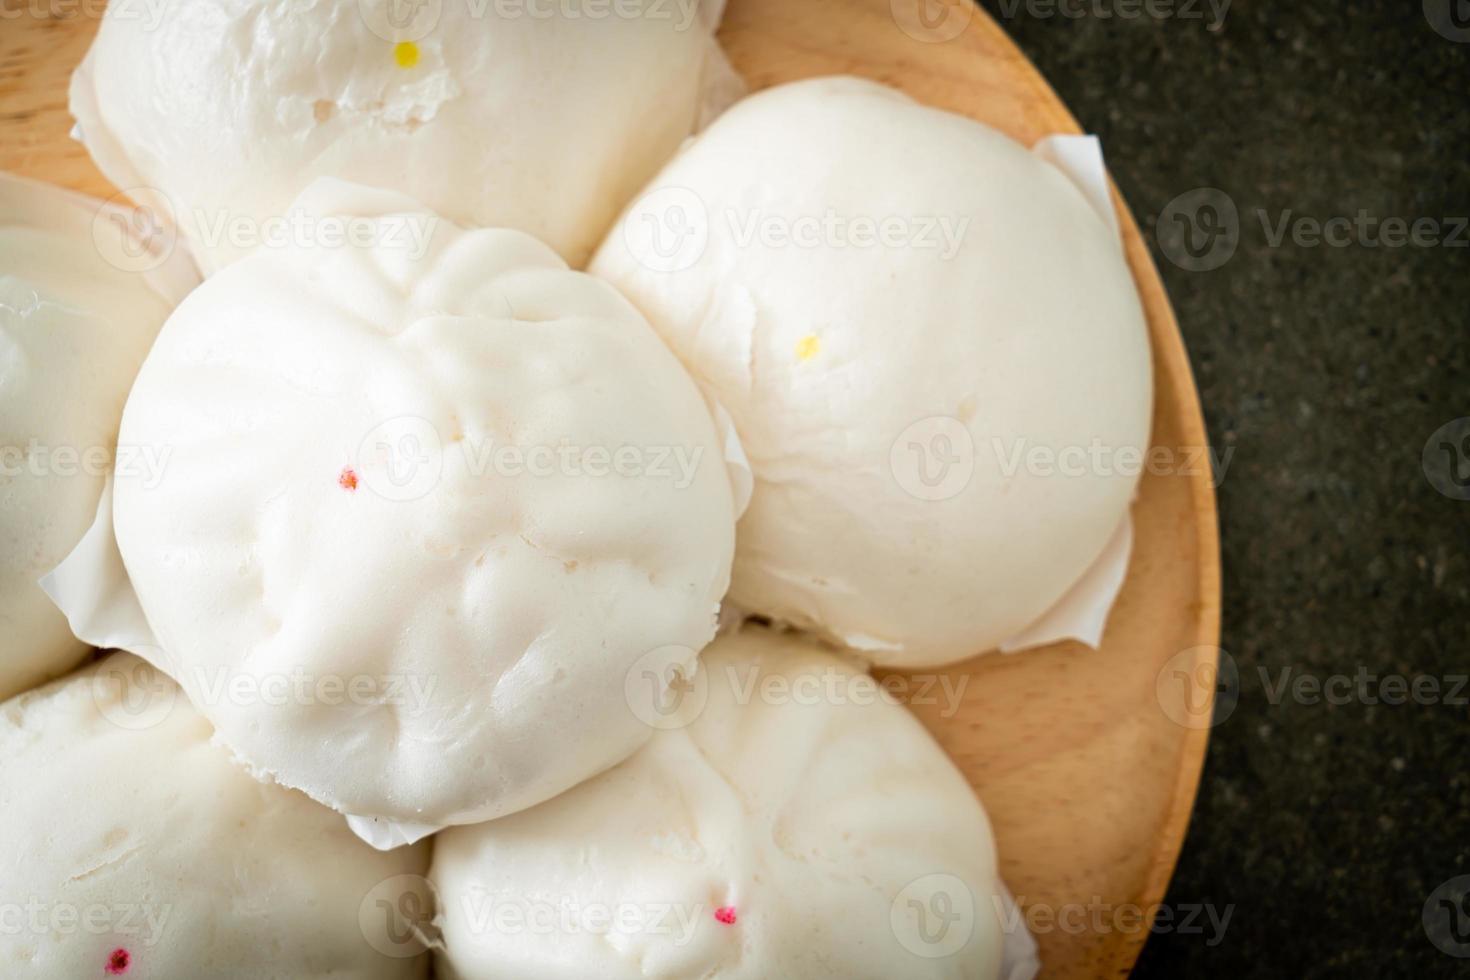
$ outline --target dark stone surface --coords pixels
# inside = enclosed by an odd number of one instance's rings
[[[1447,237],[1470,212],[1470,45],[1437,34],[1419,1],[1235,3],[1217,31],[1198,18],[1098,16],[1097,8],[1119,12],[1128,0],[1083,0],[1084,17],[1044,16],[1051,6],[985,0],[984,4],[1036,63],[1086,127],[1102,137],[1115,177],[1149,237],[1190,349],[1213,445],[1235,451],[1219,491],[1224,557],[1224,646],[1241,672],[1239,706],[1215,728],[1192,827],[1167,902],[1178,909],[1198,902],[1235,907],[1222,942],[1205,935],[1155,934],[1141,957],[1137,977],[1470,977],[1470,959],[1451,958],[1430,942],[1424,923],[1425,900],[1446,880],[1470,873],[1470,688],[1452,690],[1470,666],[1470,505],[1433,489],[1420,458],[1431,433],[1470,410],[1470,230],[1458,229],[1458,247],[1272,244],[1260,221],[1293,217],[1433,218]],[[1170,261],[1153,230],[1170,200],[1199,186],[1222,189],[1238,208],[1240,237],[1235,255],[1212,271],[1186,271]],[[1436,704],[1375,704],[1376,683],[1331,704],[1273,691],[1286,668],[1296,677],[1425,675],[1442,685]],[[1458,925],[1470,936],[1470,901]],[[1451,922],[1436,904],[1438,929]]]

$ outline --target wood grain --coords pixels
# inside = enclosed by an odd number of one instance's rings
[[[977,788],[994,821],[1007,883],[1025,905],[1044,917],[1073,907],[1088,912],[1081,928],[1054,926],[1039,933],[1045,976],[1075,980],[1126,974],[1147,936],[1146,928],[1112,914],[1124,906],[1148,907],[1162,900],[1186,830],[1209,731],[1189,720],[1208,717],[1208,701],[1185,706],[1186,687],[1169,683],[1172,663],[1184,651],[1218,644],[1220,579],[1214,492],[1207,465],[1145,475],[1135,509],[1136,541],[1129,577],[1099,652],[1068,643],[1012,657],[984,656],[949,672],[951,685],[965,684],[957,712],[944,703],[912,705]],[[721,40],[753,89],[821,74],[852,73],[889,83],[925,102],[982,120],[1029,144],[1045,134],[1079,132],[1078,125],[1038,73],[991,20],[962,0],[732,0]],[[57,17],[35,15],[45,4],[21,4],[21,14],[0,20],[0,168],[106,197],[114,191],[68,134],[67,81],[96,29],[96,6],[83,2]],[[1128,257],[1148,313],[1155,369],[1154,445],[1174,452],[1178,461],[1207,446],[1197,395],[1176,322],[1137,226],[1114,191],[1123,219]]]

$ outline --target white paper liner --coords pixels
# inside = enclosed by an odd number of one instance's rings
[[[1095,649],[1100,647],[1107,619],[1126,578],[1133,540],[1132,516],[1126,514],[1104,550],[1084,574],[1042,618],[999,646],[1001,653],[1012,653],[1025,649],[1053,644],[1065,640],[1077,640]]]
[[[1034,980],[1040,971],[1039,947],[1025,924],[1025,919],[1014,898],[1004,882],[997,879],[997,898],[1001,904],[997,911],[1000,918],[1003,940],[1002,961],[999,980]],[[1011,928],[1011,924],[1017,924],[1020,928]]]
[[[135,208],[102,200],[70,189],[0,172],[0,184],[19,189],[21,194],[6,194],[5,212],[29,226],[51,228],[93,241],[101,254],[102,249],[95,236],[95,225],[104,222],[110,235],[127,232],[132,249],[150,252],[150,258],[134,257],[143,267],[137,273],[156,294],[175,306],[200,282],[199,274],[186,249],[176,247],[176,235],[172,232],[143,241],[133,234]],[[59,214],[53,206],[58,199],[69,206],[69,213]],[[132,263],[118,265],[126,270]],[[108,220],[114,217],[121,219],[115,223]]]
[[[108,474],[93,524],[61,564],[40,579],[38,584],[67,618],[74,636],[96,648],[122,650],[136,654],[171,676],[176,676],[174,666],[158,643],[135,594],[116,543],[112,516],[113,476]]]
[[[384,818],[346,815],[346,820],[350,829],[357,837],[377,850],[386,851],[414,844],[444,829],[446,825],[436,825],[388,820]]]
[[[1072,639],[1096,649],[1100,646],[1106,622],[1125,580],[1133,542],[1132,516],[1126,512],[1103,551],[1076,583],[1041,618],[998,646],[1001,652],[1010,653]],[[1045,137],[1033,147],[1033,152],[1070,178],[1122,245],[1121,228],[1112,200],[1100,142],[1095,136],[1058,134]]]
[[[1092,135],[1053,134],[1038,141],[1032,149],[1034,154],[1050,163],[1071,179],[1117,238],[1122,248],[1121,227],[1113,204],[1100,140]]]
[[[862,633],[849,633],[840,635],[844,645],[863,654],[880,654],[901,651],[903,648],[901,644],[885,641]]]
[[[750,504],[754,487],[754,474],[730,413],[716,400],[706,398],[706,403],[714,419],[721,441],[723,460],[726,466],[731,486],[735,517],[737,521],[744,515]]]

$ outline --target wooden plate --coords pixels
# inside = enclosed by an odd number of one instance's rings
[[[1147,310],[1153,348],[1156,394],[1153,442],[1174,464],[1144,476],[1135,510],[1136,538],[1130,573],[1099,652],[1068,643],[1012,657],[986,656],[951,672],[955,684],[968,674],[958,712],[940,703],[913,706],[978,789],[994,821],[1007,883],[1034,916],[1046,977],[1083,979],[1127,973],[1149,933],[1129,911],[1161,902],[1184,836],[1204,755],[1214,683],[1210,669],[1219,629],[1219,558],[1213,486],[1207,465],[1192,458],[1208,445],[1190,369],[1172,311],[1136,225],[1119,198],[1131,266]],[[734,63],[754,88],[822,74],[852,73],[887,82],[925,102],[987,122],[1029,145],[1046,133],[1078,133],[1078,125],[1030,63],[987,16],[964,0],[732,0],[721,37]],[[79,12],[54,20],[26,16],[5,20],[0,31],[0,168],[106,197],[114,191],[68,134],[67,81],[97,27],[86,4],[56,6]]]

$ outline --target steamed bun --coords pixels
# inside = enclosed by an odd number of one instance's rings
[[[552,250],[517,230],[461,230],[398,195],[322,180],[294,205],[346,237],[256,253],[207,280],[170,318],[140,374],[123,416],[124,440],[169,449],[169,466],[155,487],[120,475],[113,505],[118,544],[138,598],[174,675],[231,747],[258,770],[350,815],[432,826],[486,820],[536,804],[626,758],[650,733],[623,697],[623,675],[640,659],[688,668],[712,636],[733,553],[735,502],[716,427],[694,384],[631,305],[606,284],[567,269]]]
[[[68,671],[85,656],[87,649],[36,582],[69,554],[92,522],[114,456],[118,424],[130,383],[171,306],[110,247],[107,234],[93,235],[100,203],[0,174],[0,636],[0,698],[6,698]]]
[[[428,913],[427,846],[379,854],[352,836],[338,816],[297,793],[251,779],[211,737],[212,731],[169,680],[139,659],[120,653],[62,681],[0,705],[0,908],[0,958],[6,978],[127,977],[256,980],[268,977],[332,977],[347,980],[409,980],[426,976],[428,958],[403,935],[413,920],[380,921],[379,899],[405,911]]]
[[[740,525],[731,599],[742,608],[823,633],[887,667],[940,666],[994,648],[1038,620],[1091,567],[1126,516],[1139,470],[1126,462],[1148,447],[1151,406],[1150,358],[1143,313],[1116,233],[1064,173],[1004,136],[974,121],[920,105],[892,89],[853,78],[823,78],[776,87],[737,104],[668,165],[608,237],[591,267],[634,301],[707,392],[729,409],[757,480],[751,505]]]
[[[324,0],[284,3],[267,0],[164,0],[146,5],[112,4],[71,86],[71,108],[93,160],[115,184],[177,221],[205,273],[221,268],[279,229],[270,224],[315,177],[330,176],[403,192],[463,225],[516,227],[548,242],[574,265],[582,265],[617,212],[690,133],[700,113],[706,80],[724,65],[712,36],[723,4],[713,1],[622,0],[601,6],[522,0],[467,3],[460,0]]]
[[[999,974],[1002,946],[995,850],[986,815],[965,781],[922,727],[854,664],[796,638],[749,626],[707,648],[700,673],[666,709],[662,729],[638,754],[614,769],[537,808],[480,826],[451,828],[437,838],[431,873],[444,947],[437,954],[438,974],[468,980],[502,977],[704,980],[950,978],[991,980]]]

